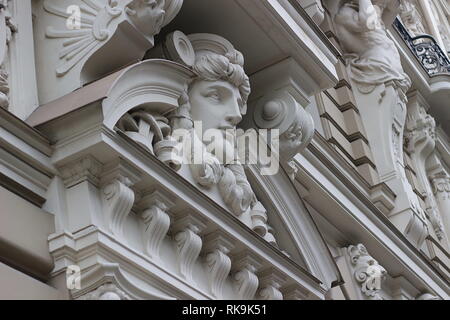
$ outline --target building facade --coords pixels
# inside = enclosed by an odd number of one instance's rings
[[[450,295],[450,0],[0,0],[0,299],[91,299],[114,300],[142,299],[343,300],[443,300]]]

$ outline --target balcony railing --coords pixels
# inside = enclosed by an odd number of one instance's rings
[[[439,74],[450,74],[450,61],[444,52],[433,37],[429,35],[422,35],[412,38],[408,31],[399,19],[397,17],[394,22],[394,27],[402,37],[408,46],[420,62],[423,67],[427,72],[431,76]]]

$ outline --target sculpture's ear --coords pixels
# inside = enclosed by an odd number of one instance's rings
[[[248,113],[247,112],[248,107],[246,102],[241,108],[241,110],[240,110],[242,115],[244,116]]]

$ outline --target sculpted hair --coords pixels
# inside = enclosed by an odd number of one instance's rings
[[[244,63],[244,59],[241,53],[235,50],[235,52],[226,54],[225,56],[210,52],[201,53],[197,55],[196,61],[193,69],[200,79],[204,80],[213,81],[222,80],[227,81],[236,86],[239,90],[244,103],[246,103],[251,91],[249,79],[243,68]]]

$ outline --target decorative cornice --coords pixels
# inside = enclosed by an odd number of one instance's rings
[[[102,285],[93,291],[90,292],[77,299],[82,300],[131,300],[131,299],[126,293],[119,289],[116,285],[111,283],[107,283]]]
[[[84,181],[88,181],[97,187],[99,185],[100,177],[103,170],[103,165],[91,155],[88,155],[77,160],[69,164],[62,166],[59,170],[64,183],[67,188],[70,188]]]

